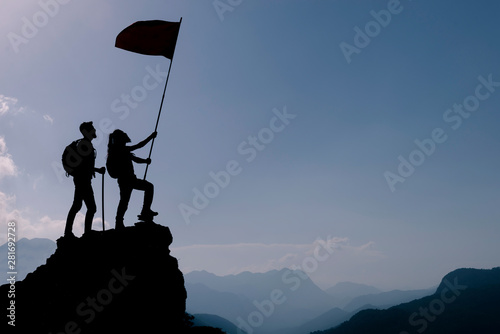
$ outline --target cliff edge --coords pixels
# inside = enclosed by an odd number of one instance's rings
[[[67,334],[90,333],[185,333],[186,319],[185,312],[186,294],[183,275],[179,269],[177,260],[170,255],[169,246],[172,242],[172,236],[168,227],[152,223],[138,223],[133,226],[117,231],[94,232],[81,238],[61,238],[57,240],[57,248],[54,254],[41,266],[23,280],[15,284],[15,298],[10,298],[8,302],[15,299],[15,328],[8,326],[8,332],[39,333]],[[0,293],[6,299],[9,291],[9,283],[0,287]]]

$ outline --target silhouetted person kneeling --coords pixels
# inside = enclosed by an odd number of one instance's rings
[[[120,201],[117,209],[116,222],[116,229],[124,228],[124,224],[123,220],[131,195],[133,189],[141,190],[145,191],[144,196],[143,207],[139,219],[146,221],[151,221],[158,213],[151,210],[151,205],[153,200],[154,190],[153,184],[145,180],[138,179],[134,172],[133,162],[151,164],[151,159],[143,159],[135,156],[132,151],[143,147],[151,140],[156,137],[157,132],[153,132],[150,136],[138,144],[130,146],[125,145],[131,141],[127,134],[118,129],[109,135],[107,166],[110,177],[117,178],[120,190]]]
[[[82,206],[83,201],[88,209],[85,216],[84,231],[85,234],[91,231],[93,218],[96,211],[96,205],[93,191],[91,183],[91,179],[95,176],[95,172],[105,174],[105,168],[95,168],[95,164],[96,152],[91,142],[96,136],[96,130],[93,126],[93,122],[85,122],[80,125],[80,132],[84,135],[82,139],[75,141],[66,148],[63,154],[63,165],[68,174],[72,176],[75,187],[74,198],[73,203],[69,211],[66,222],[65,232],[65,236],[70,237],[74,237],[72,230],[75,217]]]

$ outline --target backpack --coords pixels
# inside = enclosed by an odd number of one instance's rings
[[[120,159],[118,158],[116,153],[112,154],[108,154],[106,161],[106,168],[110,176],[115,179],[119,178],[121,176]]]
[[[79,139],[74,141],[65,148],[62,155],[62,163],[63,167],[66,172],[66,177],[82,174],[86,165],[88,165],[83,160],[89,159],[90,153],[80,152],[78,147],[80,143],[81,139]],[[95,158],[95,149],[92,155],[91,155],[94,160]]]
[[[64,148],[62,156],[62,163],[63,167],[66,172],[67,177],[76,175],[78,167],[80,166],[83,159],[77,152],[77,148],[80,140],[76,140]]]

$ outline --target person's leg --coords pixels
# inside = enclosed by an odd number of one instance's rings
[[[89,180],[85,182],[86,183],[82,186],[83,190],[83,201],[84,201],[87,208],[87,210],[85,218],[84,229],[84,233],[87,233],[91,231],[93,218],[97,210],[96,204],[95,202],[94,193],[91,184],[91,180]]]
[[[151,205],[153,200],[154,192],[154,188],[153,184],[145,180],[137,179],[136,179],[134,183],[134,189],[141,190],[145,191],[144,192],[143,208],[142,209],[141,214],[146,213],[146,214],[151,213],[152,213],[151,209]]]
[[[118,182],[120,190],[120,199],[119,204],[117,210],[116,220],[116,224],[115,228],[123,228],[124,226],[123,221],[126,210],[127,212],[128,205],[131,195],[133,189],[133,185],[131,184],[130,180],[126,179],[119,179]]]
[[[65,229],[65,235],[73,235],[72,230],[73,225],[76,215],[81,208],[83,199],[82,196],[81,189],[78,183],[74,180],[75,187],[74,198],[73,203],[68,213]]]

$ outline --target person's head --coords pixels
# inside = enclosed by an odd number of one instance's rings
[[[112,132],[109,136],[109,140],[108,147],[115,146],[125,146],[125,144],[131,142],[131,141],[128,135],[124,132],[122,130],[116,129],[116,130]]]
[[[96,130],[93,125],[93,122],[91,121],[89,122],[84,122],[80,125],[79,129],[83,136],[88,139],[91,140],[97,137],[96,134]]]

